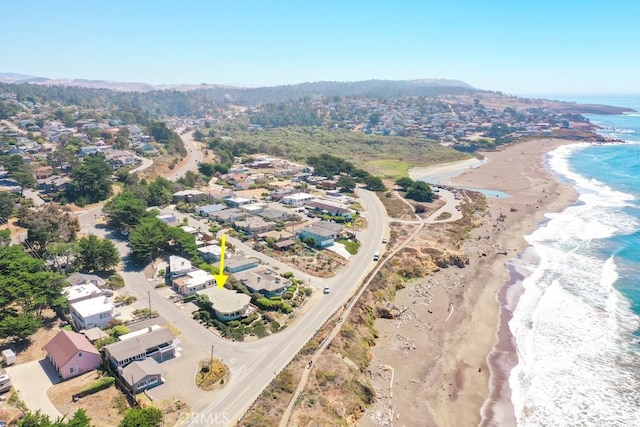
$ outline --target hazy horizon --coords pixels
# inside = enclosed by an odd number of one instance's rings
[[[527,3],[467,0],[422,2],[418,1],[369,3],[364,1],[343,2],[329,1],[307,4],[291,1],[248,2],[194,1],[178,4],[166,1],[115,2],[92,4],[77,0],[50,2],[28,1],[0,4],[0,32],[3,42],[0,51],[4,71],[44,77],[158,84],[213,84],[254,87],[325,81],[444,79],[461,80],[479,89],[493,90],[515,95],[611,95],[640,93],[640,60],[628,49],[640,39],[640,30],[633,22],[640,11],[640,3],[617,0],[609,2],[585,1],[578,7],[548,0]]]

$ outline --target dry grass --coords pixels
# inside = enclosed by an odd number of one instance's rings
[[[129,408],[121,392],[113,386],[82,398],[75,402],[72,401],[72,396],[92,384],[100,376],[97,371],[93,371],[55,385],[50,388],[47,392],[48,397],[57,409],[64,415],[70,417],[79,409],[85,409],[88,415],[91,419],[92,426],[101,427],[110,427],[118,424],[123,415],[124,411]]]
[[[224,387],[224,385],[228,383],[230,376],[229,368],[219,359],[215,358],[211,360],[204,360],[199,363],[199,369],[195,379],[196,386],[204,390],[213,390]]]

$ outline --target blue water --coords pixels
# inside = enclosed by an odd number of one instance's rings
[[[625,140],[627,144],[607,145],[578,144],[561,147],[548,154],[546,161],[552,171],[576,189],[579,195],[579,202],[558,214],[550,214],[547,221],[527,239],[530,245],[527,268],[531,274],[522,282],[524,290],[509,326],[516,342],[519,364],[512,370],[509,381],[518,425],[583,426],[640,426],[640,112],[622,116],[589,115],[589,119],[603,128],[600,132],[605,135]],[[627,106],[640,110],[640,96],[634,97],[574,99],[579,102]]]

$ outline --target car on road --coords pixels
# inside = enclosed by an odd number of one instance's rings
[[[383,240],[382,238],[382,243],[384,244],[388,244],[386,243],[388,242],[386,238],[384,238]]]
[[[323,290],[324,295],[325,294],[329,294],[330,293],[330,289],[329,286],[325,286]]]

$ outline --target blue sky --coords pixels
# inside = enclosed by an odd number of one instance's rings
[[[635,0],[554,0],[449,0],[391,1],[327,0],[305,1],[129,0],[79,1],[55,0],[0,1],[0,72],[12,72],[56,78],[77,78],[158,83],[213,83],[256,86],[330,80],[446,78],[459,79],[481,89],[498,90],[512,94],[640,93],[640,24],[640,2]]]

